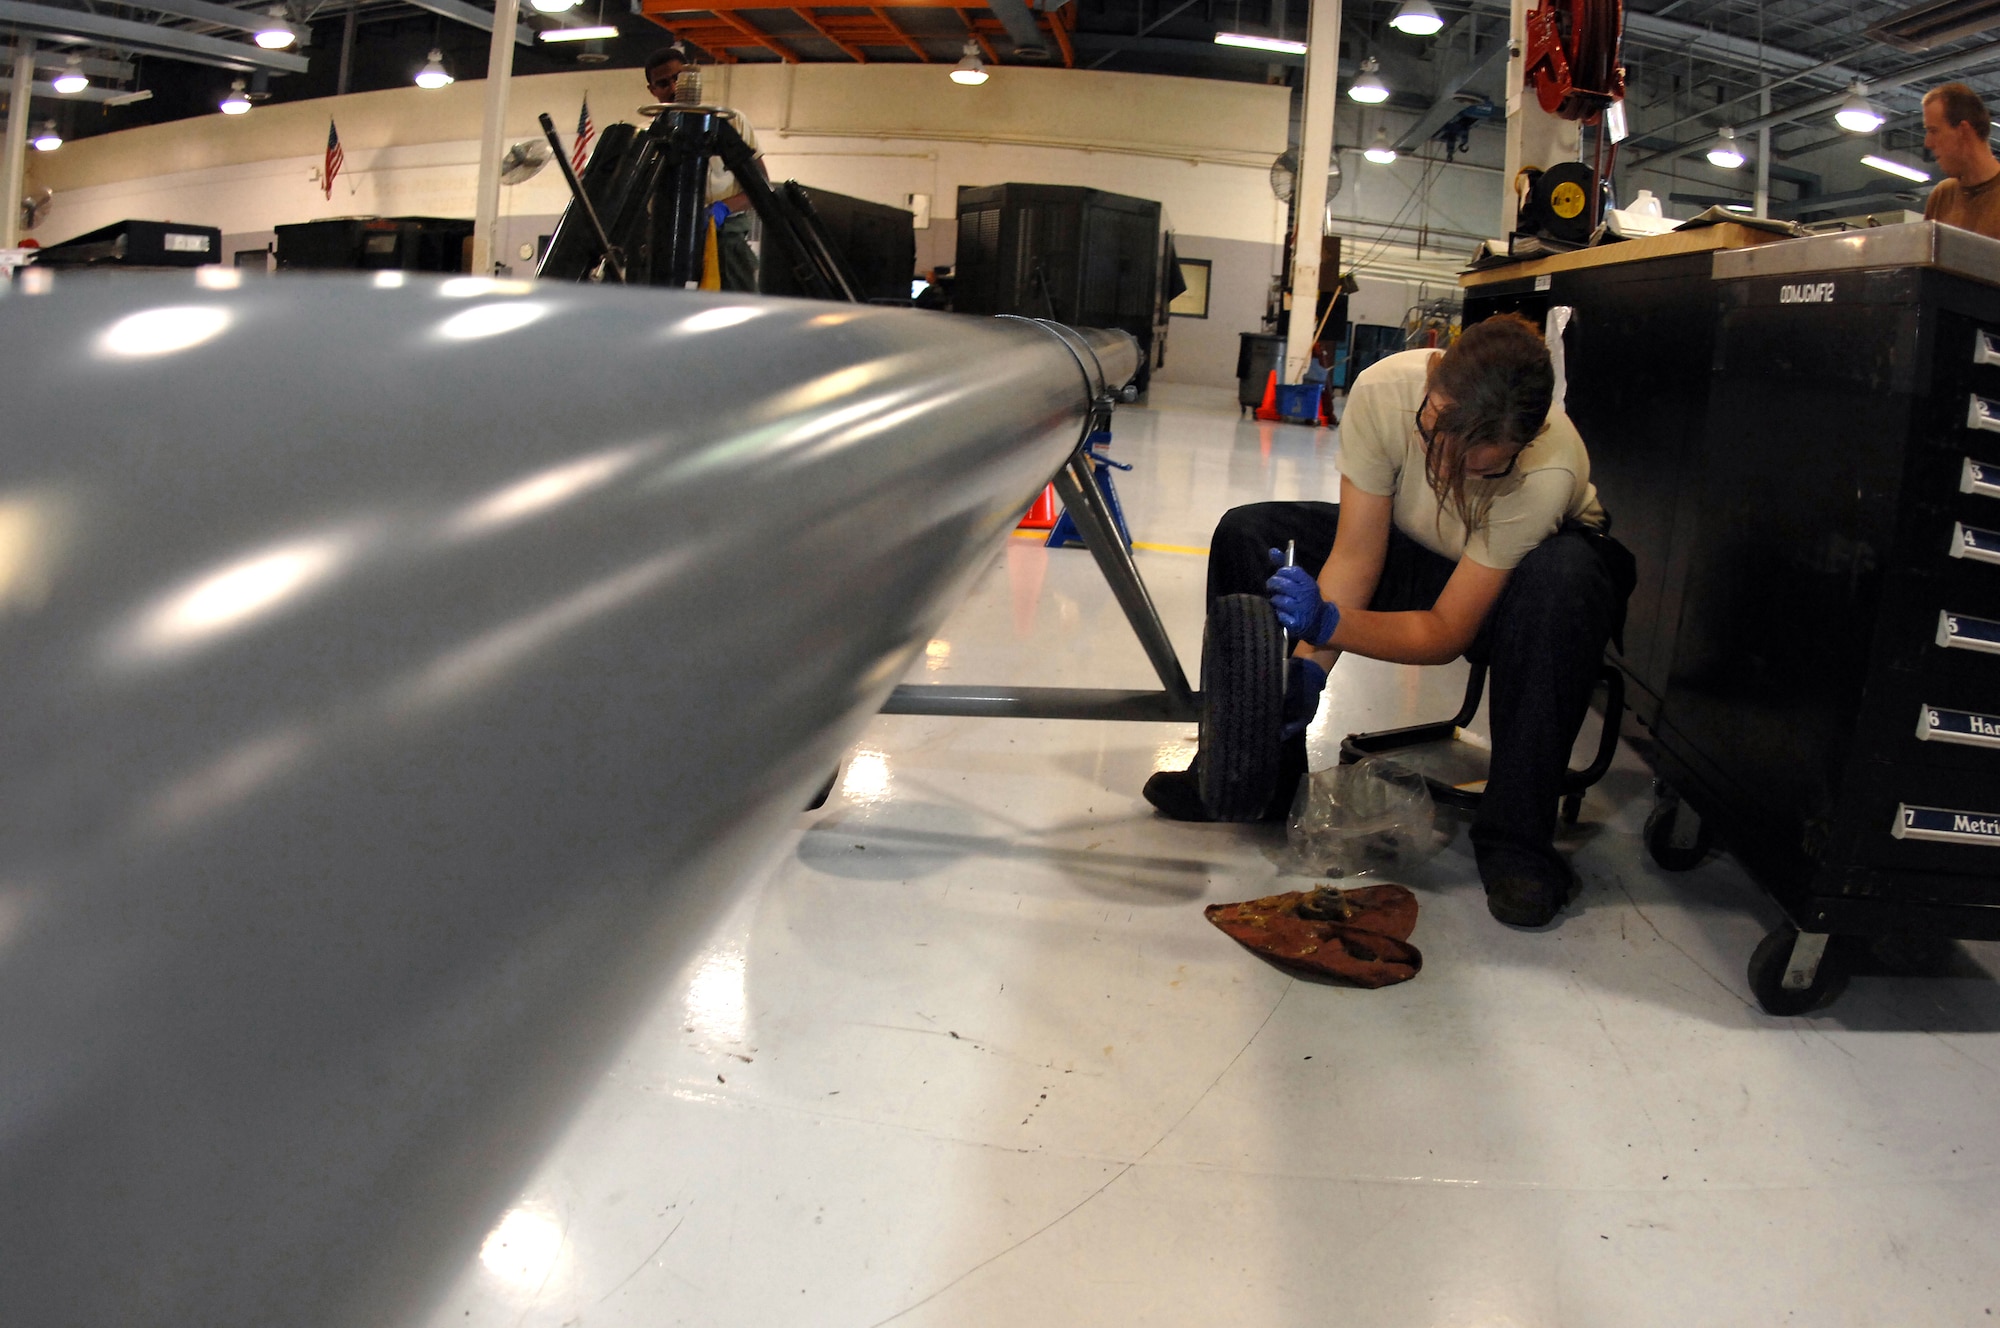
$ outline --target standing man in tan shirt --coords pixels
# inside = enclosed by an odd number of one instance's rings
[[[1929,91],[1923,99],[1924,143],[1946,177],[1933,188],[1924,210],[1924,217],[2000,239],[2000,163],[1988,144],[1992,118],[1979,95],[1963,83],[1947,83]]]

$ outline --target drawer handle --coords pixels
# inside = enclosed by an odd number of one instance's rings
[[[1951,557],[2000,564],[2000,533],[1955,523],[1949,551]]]
[[[2000,750],[2000,717],[1990,716],[1926,705],[1921,706],[1917,734],[1919,741],[1938,742],[1996,748]]]
[[[1972,393],[1969,400],[1967,424],[1968,428],[1987,431],[2000,432],[2000,403]]]
[[[1966,457],[1961,477],[1960,490],[1964,493],[2000,497],[2000,467],[1981,463]]]
[[[1983,328],[1976,330],[1973,354],[1973,364],[1978,365],[2000,364],[2000,336]]]
[[[2000,622],[1942,611],[1940,617],[1936,642],[1942,648],[1956,648],[1991,653],[2000,653]]]
[[[1892,834],[1896,839],[1914,839],[1977,845],[1992,848],[2000,848],[2000,814],[1982,813],[1900,804]]]

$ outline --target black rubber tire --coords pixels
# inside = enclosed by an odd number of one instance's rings
[[[1198,786],[1203,806],[1218,821],[1250,821],[1263,817],[1273,797],[1280,763],[1279,733],[1284,699],[1286,639],[1269,600],[1259,594],[1220,597],[1209,613],[1205,630],[1202,661],[1202,706]]]
[[[1818,966],[1813,983],[1807,988],[1794,990],[1783,987],[1783,980],[1798,932],[1790,924],[1781,924],[1760,941],[1749,959],[1746,975],[1751,992],[1765,1013],[1778,1017],[1788,1017],[1804,1014],[1831,1002],[1845,987],[1847,979],[1846,950],[1840,937],[1831,938]]]
[[[1691,870],[1708,857],[1713,847],[1712,834],[1706,821],[1699,823],[1695,844],[1686,848],[1673,843],[1676,819],[1685,810],[1678,799],[1669,797],[1658,802],[1648,817],[1643,832],[1644,841],[1649,857],[1665,871],[1680,872]]]

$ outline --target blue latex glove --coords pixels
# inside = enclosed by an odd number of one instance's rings
[[[1304,732],[1315,716],[1328,676],[1326,670],[1312,660],[1292,656],[1287,662],[1287,682],[1283,705],[1280,740],[1287,740]]]
[[[1291,636],[1315,646],[1326,646],[1337,629],[1340,619],[1340,610],[1322,598],[1316,579],[1302,568],[1283,566],[1284,555],[1273,548],[1269,557],[1277,569],[1266,584],[1280,623]]]

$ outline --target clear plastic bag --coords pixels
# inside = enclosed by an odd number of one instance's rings
[[[1422,776],[1404,766],[1381,757],[1367,757],[1356,763],[1312,772],[1300,782],[1288,823],[1286,848],[1278,860],[1281,869],[1293,873],[1338,878],[1409,869],[1431,858],[1445,843],[1437,828],[1434,802]]]

